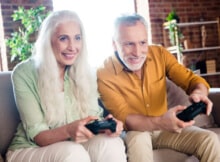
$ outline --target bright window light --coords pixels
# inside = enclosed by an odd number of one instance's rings
[[[87,41],[87,45],[89,57],[89,62],[93,67],[97,67],[101,65],[106,57],[114,53],[112,46],[112,29],[115,18],[121,14],[126,13],[131,13],[135,12],[134,0],[61,0],[53,0],[54,10],[58,10],[67,9],[75,11],[78,14],[82,21],[85,29]]]

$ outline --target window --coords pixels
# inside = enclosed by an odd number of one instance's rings
[[[134,0],[80,0],[53,0],[54,10],[69,9],[75,11],[80,17],[84,25],[85,30],[86,34],[88,51],[90,64],[94,67],[101,65],[105,58],[106,58],[113,53],[112,42],[112,30],[114,19],[118,16],[123,13],[131,13],[135,12]]]

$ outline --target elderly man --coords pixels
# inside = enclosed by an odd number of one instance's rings
[[[117,118],[124,122],[126,131],[125,141],[127,148],[128,162],[153,162],[153,149],[162,148],[170,148],[188,154],[195,155],[202,162],[220,162],[219,141],[216,134],[210,131],[193,126],[194,120],[185,122],[177,118],[175,115],[187,107],[178,105],[168,110],[167,108],[166,89],[166,79],[167,77],[186,91],[189,96],[190,101],[195,102],[201,101],[207,104],[206,113],[208,116],[212,109],[212,103],[207,96],[209,91],[209,85],[204,79],[196,75],[177,62],[176,58],[161,46],[153,45],[149,45],[147,39],[147,28],[146,21],[139,15],[136,14],[132,15],[124,15],[116,19],[115,26],[115,30],[113,38],[113,46],[115,51],[114,55],[105,60],[104,65],[98,69],[97,73],[98,77],[98,88],[103,102],[106,108]]]

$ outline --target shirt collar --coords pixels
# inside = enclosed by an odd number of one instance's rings
[[[132,72],[124,63],[120,58],[117,51],[115,51],[115,55],[118,61],[119,61],[123,68],[121,69],[128,72]]]
[[[64,81],[68,80],[69,78],[69,76],[70,66],[67,66],[65,70],[64,77]]]
[[[124,68],[122,64],[120,62],[116,56],[117,55],[113,55],[112,58],[113,64],[116,74],[118,74],[122,72]]]

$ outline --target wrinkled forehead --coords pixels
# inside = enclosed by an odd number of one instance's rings
[[[114,29],[113,38],[115,39],[120,35],[122,31],[121,29],[125,28],[134,27],[132,26],[137,26],[137,24],[141,24],[145,29],[147,32],[147,24],[145,20],[142,16],[138,15],[130,15],[128,16],[124,16],[118,17],[115,21],[114,25]]]
[[[128,24],[124,23],[120,24],[116,30],[115,31],[114,36],[114,40],[119,41],[142,41],[146,39],[147,39],[147,30],[145,26],[142,22],[138,21],[136,22],[131,24],[131,23]]]

